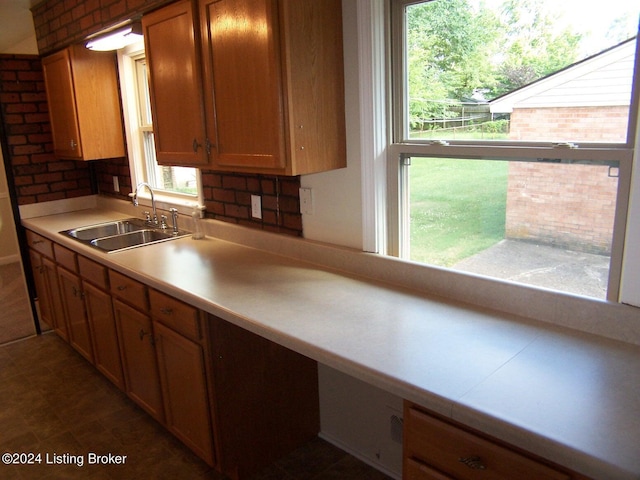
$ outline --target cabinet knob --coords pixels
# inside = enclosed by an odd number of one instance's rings
[[[73,151],[77,145],[77,144],[72,138],[70,141],[70,147]]]
[[[461,457],[458,461],[464,464],[468,467],[475,470],[485,470],[486,466],[482,462],[481,458],[478,456],[470,456],[468,457]]]
[[[197,141],[198,140],[194,138],[192,145],[194,153],[195,152],[197,152],[198,148],[201,147],[201,143],[200,145]]]
[[[145,330],[144,329],[140,329],[139,334],[139,338],[141,341],[143,340],[145,336],[149,336],[151,344],[154,345],[154,340],[153,336],[151,332],[145,332]]]

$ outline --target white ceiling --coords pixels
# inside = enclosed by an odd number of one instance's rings
[[[0,0],[0,53],[27,54],[38,54],[34,28],[30,7],[42,0]]]

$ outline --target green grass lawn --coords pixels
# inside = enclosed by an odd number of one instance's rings
[[[410,170],[410,227],[411,260],[448,267],[493,245],[504,238],[505,222],[508,162],[448,159],[413,158]]]

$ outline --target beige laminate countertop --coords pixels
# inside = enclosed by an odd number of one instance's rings
[[[103,253],[58,233],[62,230],[123,217],[127,214],[93,209],[22,220],[24,226],[82,254],[182,300],[338,370],[588,476],[606,480],[640,478],[640,347],[635,345],[454,302],[257,249],[210,237],[197,242],[189,237],[111,254]]]

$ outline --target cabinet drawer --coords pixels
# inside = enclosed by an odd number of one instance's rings
[[[108,269],[104,266],[94,261],[82,256],[78,256],[78,267],[80,275],[83,279],[104,290],[108,290]]]
[[[152,317],[156,320],[171,328],[177,332],[195,341],[199,341],[201,338],[198,309],[160,292],[150,289],[149,294],[151,313]]]
[[[60,245],[54,243],[53,248],[56,261],[59,265],[63,267],[72,272],[77,273],[76,253],[71,250]]]
[[[29,247],[48,257],[52,259],[54,258],[53,251],[53,245],[51,241],[34,232],[27,230],[26,234]]]
[[[452,477],[437,471],[425,464],[413,459],[407,459],[405,467],[406,471],[404,475],[404,480],[456,480]]]
[[[148,311],[148,304],[147,287],[143,284],[126,276],[112,270],[109,270],[109,275],[110,291],[112,295],[125,301],[131,305],[143,311]]]
[[[439,420],[413,407],[408,407],[405,413],[405,463],[411,459],[418,460],[442,472],[461,480],[490,478],[494,480],[509,480],[517,478],[534,478],[538,480],[558,480],[571,478],[565,474],[486,439]],[[407,463],[407,472],[412,469]],[[426,476],[415,478],[432,478]]]

